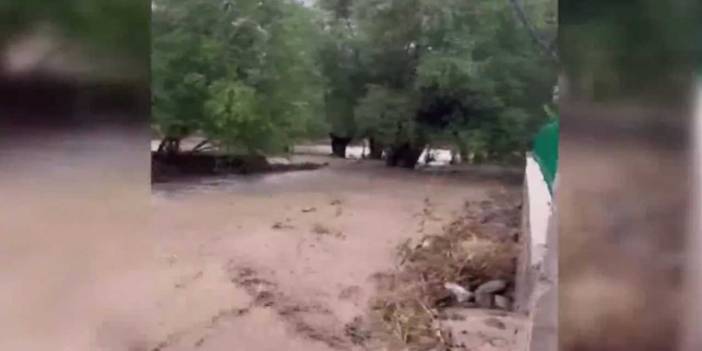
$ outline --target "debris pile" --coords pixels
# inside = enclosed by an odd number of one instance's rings
[[[494,194],[489,201],[466,203],[463,215],[444,228],[442,235],[426,235],[414,245],[410,242],[403,243],[398,250],[399,265],[394,273],[376,275],[379,293],[371,306],[375,320],[396,345],[398,350],[445,350],[451,345],[451,337],[441,326],[441,320],[446,317],[444,311],[450,308],[472,308],[510,310],[513,298],[521,212],[521,200],[518,194]]]

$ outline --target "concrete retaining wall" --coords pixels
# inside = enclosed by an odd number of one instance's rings
[[[536,351],[544,351],[557,350],[557,293],[557,269],[558,265],[557,252],[557,224],[556,207],[539,165],[532,155],[527,155],[524,186],[521,249],[516,280],[516,293],[515,306],[518,311],[526,314],[529,320],[527,334],[527,350]],[[554,183],[554,192],[557,187]]]

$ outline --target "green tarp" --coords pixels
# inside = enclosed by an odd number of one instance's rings
[[[535,137],[533,147],[533,154],[535,159],[539,164],[550,191],[552,192],[553,184],[557,172],[558,164],[559,127],[559,120],[554,121],[549,123],[540,130]]]

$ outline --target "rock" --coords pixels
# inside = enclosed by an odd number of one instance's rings
[[[493,294],[501,292],[505,290],[507,286],[507,282],[503,280],[495,280],[489,281],[481,285],[476,289],[475,293],[476,295],[483,294]]]
[[[468,301],[472,297],[472,293],[466,289],[459,285],[455,283],[446,283],[445,282],[444,287],[452,293],[456,299],[458,303],[462,303]]]
[[[476,302],[479,307],[488,309],[493,307],[493,296],[490,294],[486,293],[482,293],[480,294],[476,294],[475,296]]]
[[[511,310],[512,306],[512,302],[511,299],[505,296],[501,295],[495,295],[494,298],[494,304],[497,308],[505,310]]]
[[[432,244],[432,243],[431,239],[427,239],[429,238],[423,240],[420,246],[423,248],[429,248]]]

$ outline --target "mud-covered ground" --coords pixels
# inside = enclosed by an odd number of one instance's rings
[[[245,176],[209,177],[153,185],[151,198],[142,203],[141,190],[125,183],[125,175],[106,173],[100,163],[76,176],[76,168],[64,161],[51,173],[62,181],[44,189],[41,200],[32,202],[19,196],[21,189],[39,186],[23,175],[34,174],[35,167],[15,168],[16,179],[28,179],[20,186],[8,187],[6,195],[28,206],[3,206],[7,233],[23,233],[3,240],[2,272],[5,276],[0,302],[6,320],[0,333],[0,350],[151,351],[200,350],[211,351],[296,351],[365,350],[370,343],[359,342],[358,331],[369,310],[369,301],[377,295],[377,274],[397,268],[397,247],[407,240],[441,232],[442,227],[463,213],[465,201],[482,201],[497,191],[520,191],[518,174],[510,181],[487,174],[413,171],[386,168],[381,162],[332,159],[306,155],[301,161],[331,163],[328,167],[312,171]],[[490,322],[496,332],[511,334],[510,323]],[[108,186],[87,181],[89,175],[99,175],[113,182]],[[488,312],[478,311],[481,326],[487,326]],[[135,184],[147,184],[135,174]],[[122,150],[105,143],[105,150]],[[75,189],[80,189],[86,200],[78,197]],[[78,156],[70,162],[84,162]]]
[[[269,350],[364,350],[365,344],[355,332],[367,318],[369,303],[376,293],[378,273],[393,269],[398,264],[397,247],[408,239],[417,239],[428,234],[440,234],[444,226],[463,214],[466,201],[487,200],[491,193],[520,190],[516,184],[452,175],[435,175],[385,168],[380,162],[361,162],[337,160],[327,168],[315,171],[243,178],[233,177],[155,186],[153,195],[155,240],[159,242],[162,268],[173,275],[171,295],[161,302],[169,312],[161,314],[164,323],[172,325],[153,335],[154,350]]]

